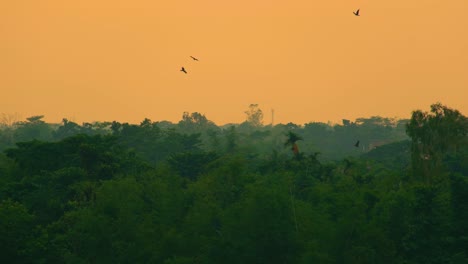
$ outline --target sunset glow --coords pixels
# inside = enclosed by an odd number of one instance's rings
[[[0,86],[1,96],[0,113],[20,113],[23,118],[34,115],[45,115],[45,121],[59,122],[65,117],[81,122],[104,121],[139,122],[144,119],[178,121],[184,112],[199,112],[218,124],[243,122],[249,103],[258,104],[265,114],[265,123],[270,123],[270,110],[275,108],[275,122],[293,122],[301,124],[312,121],[337,122],[343,118],[352,119],[374,115],[409,118],[412,110],[428,108],[431,103],[440,102],[468,114],[468,0],[437,1],[433,0],[395,1],[307,1],[245,0],[231,1],[199,0],[195,1],[139,0],[64,1],[60,0],[27,1],[17,0],[0,2]],[[359,7],[361,16],[352,15]],[[180,71],[182,66],[187,70],[187,75]]]

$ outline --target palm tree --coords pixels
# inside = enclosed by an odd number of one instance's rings
[[[292,147],[291,149],[296,157],[298,156],[299,152],[298,146],[297,146],[296,142],[300,140],[302,140],[304,139],[291,131],[289,131],[287,135],[288,138],[286,142],[285,141],[285,146],[291,145]]]

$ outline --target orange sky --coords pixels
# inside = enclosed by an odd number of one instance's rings
[[[439,101],[466,114],[468,109],[468,0],[391,0],[386,1],[350,0],[281,0],[85,0],[75,1],[53,0],[15,0],[0,2],[0,113],[20,113],[23,118],[33,115],[44,114],[48,122],[58,122],[64,117],[80,122],[105,121],[139,122],[144,119],[179,121],[184,111],[202,113],[218,124],[243,121],[249,104],[258,103],[265,113],[265,124],[270,122],[270,109],[275,108],[275,122],[336,121],[374,115],[408,118],[414,109],[428,110],[430,104]],[[351,12],[361,8],[361,17],[355,17]],[[178,70],[182,65],[188,70],[187,76]],[[198,57],[200,62],[191,61],[190,55]]]

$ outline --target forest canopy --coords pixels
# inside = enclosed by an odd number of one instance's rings
[[[262,112],[257,104],[250,105],[243,123],[218,126],[201,113],[184,113],[178,123],[145,119],[139,124],[122,123],[115,121],[78,124],[65,118],[60,124],[46,123],[40,114],[21,121],[3,114],[0,132],[0,263],[7,263],[281,263],[468,263],[468,118],[458,111],[439,103],[430,106],[429,111],[414,110],[410,119],[398,120],[376,116],[351,120],[343,119],[342,125],[312,122],[301,125],[292,123],[264,125]]]

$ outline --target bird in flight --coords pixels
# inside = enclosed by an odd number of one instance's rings
[[[354,146],[356,147],[360,147],[359,146],[360,141],[358,140]]]
[[[184,67],[182,67],[180,71],[184,72],[186,75],[187,73]]]
[[[193,60],[198,61],[200,61],[198,59],[192,56],[190,56]]]
[[[359,9],[356,11],[352,13],[356,16],[359,16],[360,9]]]

